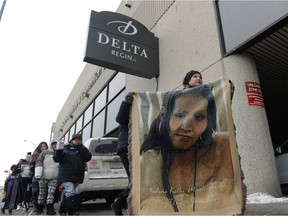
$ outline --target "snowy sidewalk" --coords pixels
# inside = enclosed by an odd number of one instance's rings
[[[248,194],[247,199],[246,210],[244,215],[288,215],[288,197],[286,197],[276,198],[267,193],[257,193],[249,195]]]

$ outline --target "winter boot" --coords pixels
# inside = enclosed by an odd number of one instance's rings
[[[74,196],[69,196],[71,197],[66,197],[66,203],[68,215],[80,215],[76,213],[76,197]]]
[[[44,205],[42,204],[37,203],[36,205],[35,203],[36,210],[35,214],[38,215],[42,214]]]
[[[47,204],[46,207],[46,214],[49,215],[55,215],[56,213],[54,210],[53,204]]]
[[[66,203],[66,198],[64,194],[63,195],[62,200],[60,204],[59,211],[58,210],[59,215],[66,215],[67,214]]]
[[[126,198],[122,197],[124,196],[119,196],[111,206],[111,207],[113,210],[116,216],[117,215],[123,215],[122,211],[123,207],[127,204]]]

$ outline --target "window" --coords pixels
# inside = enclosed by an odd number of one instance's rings
[[[65,143],[69,142],[69,133],[68,131],[65,135],[64,141]]]
[[[75,132],[75,123],[70,129],[69,137],[68,142],[72,139],[72,137]]]
[[[100,155],[98,156],[104,155],[102,156],[109,155],[116,155],[117,153],[117,141],[109,141],[111,142],[107,142],[99,145],[100,144],[96,142],[90,144],[94,145],[93,144],[95,145],[95,155]],[[98,145],[96,145],[97,143]]]
[[[114,99],[109,105],[107,109],[107,121],[106,119],[107,124],[105,133],[108,133],[115,129],[117,126],[118,128],[118,124],[115,119],[116,119],[117,113],[118,115],[119,108],[122,102],[125,98],[125,91],[124,91]]]
[[[109,101],[116,95],[125,87],[126,75],[123,73],[118,73],[109,84],[109,94],[108,101]]]
[[[91,131],[91,123],[90,123],[83,129],[82,134],[82,140],[84,144],[89,138],[92,138],[90,137]]]
[[[104,89],[95,100],[94,113],[95,116],[106,104],[106,98],[107,92],[107,88],[104,88]]]
[[[93,126],[92,137],[102,137],[104,135],[104,131],[105,115],[105,110],[103,110],[98,116],[94,118],[93,122]]]
[[[77,119],[76,128],[76,133],[80,133],[79,132],[82,128],[83,116],[82,114],[78,120]]]
[[[87,109],[85,112],[84,117],[84,127],[92,118],[93,104],[93,102]]]
[[[102,137],[114,130],[119,126],[115,119],[118,113],[120,105],[125,98],[125,94],[126,74],[122,73],[118,73],[103,89],[97,97],[87,108],[82,114],[76,122],[65,135],[65,142],[71,140],[73,134],[81,132],[83,137],[83,142],[92,137]],[[109,99],[107,102],[107,96],[108,95]],[[119,95],[116,97],[114,96]]]

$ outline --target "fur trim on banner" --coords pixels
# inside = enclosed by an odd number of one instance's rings
[[[132,150],[131,148],[132,140],[131,128],[132,124],[131,117],[132,109],[130,105],[129,121],[128,126],[129,130],[128,135],[128,156],[129,164],[130,178],[129,185],[130,189],[133,187],[132,181],[133,177],[132,156]],[[130,191],[130,192],[127,199],[128,208],[127,209],[128,215],[133,215],[132,199],[132,195],[131,190]]]

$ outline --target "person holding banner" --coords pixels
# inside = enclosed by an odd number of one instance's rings
[[[202,76],[200,72],[195,70],[190,70],[192,71],[187,72],[183,80],[182,84],[185,90],[185,88],[190,88],[201,85],[203,84],[203,80]]]
[[[132,104],[133,98],[133,94],[134,93],[130,92],[125,96],[125,100],[121,103],[118,113],[116,117],[116,120],[119,124],[119,133],[118,137],[117,154],[118,154],[127,174],[129,182],[130,184],[130,177],[129,160],[128,156],[129,138],[129,119],[130,109]],[[123,215],[122,210],[127,204],[127,199],[129,195],[130,191],[130,188],[129,183],[126,188],[121,192],[119,194],[115,201],[111,204],[111,207],[115,214],[116,215]]]
[[[129,144],[128,140],[129,134],[128,136],[129,128],[128,124],[129,122],[129,114],[133,99],[133,93],[129,92],[125,97],[125,100],[121,104],[117,115],[116,120],[119,124],[119,131],[118,140],[117,153],[120,157],[121,161],[123,164],[130,182],[130,172],[129,168],[128,149]],[[199,71],[193,70],[187,72],[182,82],[183,88],[191,88],[203,84],[202,76]],[[130,186],[128,185],[119,195],[111,206],[116,216],[117,215],[123,215],[122,210],[127,204],[127,199],[130,192]]]

